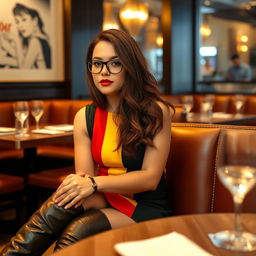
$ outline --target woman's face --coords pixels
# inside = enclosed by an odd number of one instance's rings
[[[19,32],[22,36],[26,38],[32,36],[35,31],[36,31],[37,23],[37,18],[31,18],[33,17],[28,14],[24,13],[20,13],[22,14],[15,16],[16,25]]]
[[[125,72],[123,68],[122,68],[121,72],[117,74],[113,74],[107,69],[106,65],[103,65],[102,71],[98,74],[92,74],[93,80],[96,87],[101,93],[107,96],[118,96],[121,88],[122,88],[124,82],[125,76]],[[113,67],[118,69],[118,65],[120,64],[120,60],[117,55],[113,46],[110,42],[105,41],[102,41],[98,42],[94,49],[92,57],[92,62],[96,63],[102,61],[102,62],[113,61]]]

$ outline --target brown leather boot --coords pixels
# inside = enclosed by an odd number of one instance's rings
[[[111,226],[107,217],[100,210],[94,209],[89,209],[75,219],[71,221],[71,222],[65,229],[60,236],[56,243],[56,245],[54,251],[56,251],[66,247],[82,239],[95,234],[111,229]]]
[[[62,207],[56,205],[53,200],[53,196],[51,196],[31,217],[27,223],[23,225],[23,226],[3,249],[0,253],[1,256],[14,256],[29,255],[31,256],[42,255],[47,249],[57,238],[61,233],[66,226],[70,221],[84,212],[83,207],[73,208],[66,210]]]

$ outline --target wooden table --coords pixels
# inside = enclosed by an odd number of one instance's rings
[[[15,149],[20,150],[18,149],[23,149],[24,153],[24,159],[28,164],[28,173],[32,171],[33,171],[34,166],[34,162],[37,155],[37,147],[41,145],[47,145],[55,143],[63,143],[72,142],[73,140],[73,132],[65,132],[58,134],[38,134],[32,133],[30,130],[29,135],[29,136],[21,138],[18,138],[14,135],[12,135],[0,136],[0,148],[2,147],[6,148]]]
[[[186,121],[192,123],[200,123],[217,124],[236,125],[256,125],[256,115],[251,115],[243,114],[239,115],[235,114],[226,114],[226,116],[223,115],[222,118],[220,115],[219,117],[214,115],[214,113],[212,117],[206,117],[199,113],[190,113],[187,118]]]
[[[234,224],[234,214],[208,214],[188,215],[158,219],[135,224],[119,229],[107,231],[97,235],[92,236],[53,254],[55,256],[68,256],[72,255],[79,256],[115,256],[119,255],[115,251],[113,246],[119,242],[139,240],[150,238],[162,235],[175,231],[186,236],[207,251],[216,256],[249,256],[256,255],[256,251],[247,253],[235,252],[215,247],[208,238],[208,233],[214,233],[226,229],[232,229]],[[256,214],[242,214],[241,217],[242,224],[247,231],[256,233]]]
[[[45,145],[53,143],[72,142],[73,140],[73,132],[65,132],[57,134],[35,134],[30,131],[29,136],[21,138],[18,138],[13,135],[0,136],[0,147],[3,147],[13,149],[23,149],[25,150],[29,148],[35,148],[40,145]]]

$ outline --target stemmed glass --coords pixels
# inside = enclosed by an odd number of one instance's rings
[[[44,110],[43,101],[39,100],[35,100],[31,101],[31,113],[35,119],[36,123],[36,129],[39,129],[39,122],[44,112]]]
[[[184,95],[183,97],[182,95],[181,101],[183,105],[183,110],[186,115],[186,117],[191,110],[193,106],[193,96],[191,95]]]
[[[24,124],[27,118],[28,118],[29,112],[29,106],[27,101],[18,101],[13,104],[13,106],[14,114],[17,119],[20,123],[21,125],[20,130],[20,134],[15,135],[18,137],[23,137],[28,136],[25,131],[24,126]]]
[[[203,121],[209,121],[211,119],[212,115],[213,107],[215,99],[215,96],[210,94],[208,94],[204,96],[201,103],[201,110],[200,108],[201,117]]]
[[[209,234],[211,241],[218,247],[219,247],[236,251],[251,251],[256,250],[256,234],[254,234],[244,231],[241,225],[240,218],[241,206],[246,195],[253,187],[256,183],[256,153],[255,149],[256,141],[256,131],[250,130],[245,131],[233,130],[224,130],[222,134],[223,151],[219,159],[219,163],[217,173],[220,180],[233,196],[235,211],[235,225],[234,230],[226,230],[213,234]]]
[[[241,115],[241,110],[245,102],[245,99],[243,95],[239,94],[235,95],[234,99],[234,103],[236,110],[237,115]]]

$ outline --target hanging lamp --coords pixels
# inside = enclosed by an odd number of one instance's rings
[[[121,22],[132,36],[137,37],[140,33],[141,30],[145,24],[148,18],[149,14],[148,10],[145,4],[143,3],[139,0],[128,0],[125,4],[120,10],[119,14]]]

